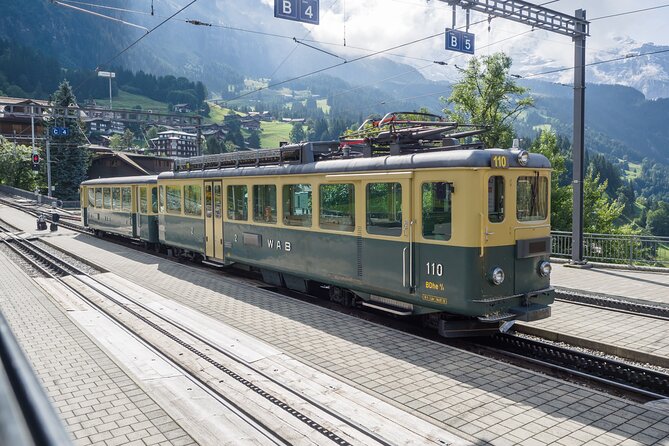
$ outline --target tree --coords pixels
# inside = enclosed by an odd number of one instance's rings
[[[601,181],[599,174],[595,174],[592,165],[588,170],[587,174],[584,180],[584,232],[607,234],[617,233],[614,223],[622,214],[624,209],[624,205],[616,201],[612,201],[606,193],[606,189],[608,185],[608,180]]]
[[[302,122],[294,122],[291,130],[289,136],[290,141],[294,143],[298,143],[305,140],[306,136],[303,126]]]
[[[60,115],[45,118],[47,134],[50,136],[52,127],[66,127],[69,135],[62,137],[53,137],[50,144],[51,154],[51,176],[56,196],[63,200],[77,200],[79,196],[79,184],[85,180],[90,161],[90,155],[87,149],[83,147],[85,140],[82,124],[77,117]],[[52,105],[56,107],[63,107],[76,106],[76,98],[69,83],[66,79],[53,94],[51,100]]]
[[[508,73],[512,63],[512,59],[503,53],[499,52],[489,56],[475,57],[470,60],[466,69],[462,70],[463,79],[454,85],[450,97],[445,101],[452,109],[445,108],[444,112],[448,118],[457,122],[489,127],[489,131],[478,137],[489,147],[510,147],[513,139],[513,128],[511,123],[524,110],[533,105],[533,99],[527,95],[528,89],[517,85]]]
[[[4,184],[24,190],[33,191],[35,188],[37,180],[37,174],[32,169],[32,161],[31,159],[32,151],[31,147],[20,145],[15,145],[4,138],[0,135],[0,184]]]
[[[653,235],[660,236],[669,236],[669,203],[661,201],[657,203],[657,208],[648,212],[647,217],[647,228]]]
[[[212,134],[211,136],[207,137],[205,143],[204,154],[217,154],[227,152],[224,142]]]
[[[541,153],[549,159],[553,170],[551,178],[551,225],[553,229],[567,231],[571,229],[572,215],[572,193],[570,187],[561,187],[560,184],[563,177],[567,175],[565,162],[567,158],[558,145],[558,140],[556,134],[550,131],[542,131],[539,137],[532,142],[530,149],[533,152]]]
[[[124,150],[125,149],[132,147],[133,143],[134,143],[135,137],[134,133],[129,129],[126,128],[121,138],[122,140]]]
[[[250,134],[247,141],[247,146],[250,148],[259,149],[261,146],[260,136],[258,131],[256,130],[251,130]]]

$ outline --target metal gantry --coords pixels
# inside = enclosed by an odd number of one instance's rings
[[[574,42],[574,113],[572,155],[573,159],[573,201],[574,207],[572,217],[572,265],[584,265],[583,246],[583,182],[585,174],[584,157],[585,64],[585,40],[589,33],[589,23],[586,19],[586,11],[581,9],[575,11],[575,15],[571,16],[554,10],[521,0],[439,0],[455,7],[458,6],[468,11],[471,10],[525,24],[536,28],[561,34],[572,38]]]

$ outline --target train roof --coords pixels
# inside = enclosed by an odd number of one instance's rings
[[[94,185],[106,185],[129,184],[156,184],[158,176],[156,175],[145,175],[143,176],[113,177],[105,178],[93,179],[82,182],[81,185],[85,186]]]
[[[216,169],[183,170],[176,172],[164,172],[158,175],[159,179],[209,178],[220,177],[290,175],[349,173],[376,171],[405,170],[439,168],[490,168],[493,155],[506,155],[510,168],[519,167],[534,169],[542,169],[551,167],[549,160],[543,155],[538,153],[531,153],[526,166],[521,166],[517,160],[518,150],[493,149],[460,150],[427,152],[400,155],[392,155],[373,157],[365,157],[319,161],[303,164],[280,164],[244,167],[227,167]]]

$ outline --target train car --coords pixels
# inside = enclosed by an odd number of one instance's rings
[[[519,150],[485,149],[479,144],[460,144],[457,139],[474,134],[473,130],[443,136],[444,130],[458,127],[453,123],[432,123],[394,120],[390,128],[371,137],[340,142],[305,143],[274,149],[202,157],[178,162],[176,171],[158,175],[160,241],[186,254],[224,265],[243,265],[259,270],[267,282],[305,292],[315,285],[328,288],[331,299],[348,305],[357,304],[404,316],[417,315],[448,337],[499,330],[506,321],[548,318],[554,293],[550,285],[550,164],[544,156]]]
[[[158,225],[158,201],[157,178],[155,174],[146,176],[122,177],[88,180],[82,183],[80,191],[81,195],[82,219],[83,224],[98,233],[106,233],[115,234],[139,240],[145,243],[157,246],[159,242]]]

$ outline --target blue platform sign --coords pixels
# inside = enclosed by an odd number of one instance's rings
[[[274,11],[274,17],[279,18],[319,25],[319,0],[275,0]]]
[[[66,127],[52,127],[51,132],[51,134],[55,137],[67,137],[69,134],[69,129]]]
[[[474,54],[475,48],[475,36],[474,34],[447,28],[446,31],[446,38],[445,47],[446,49],[470,54]]]

